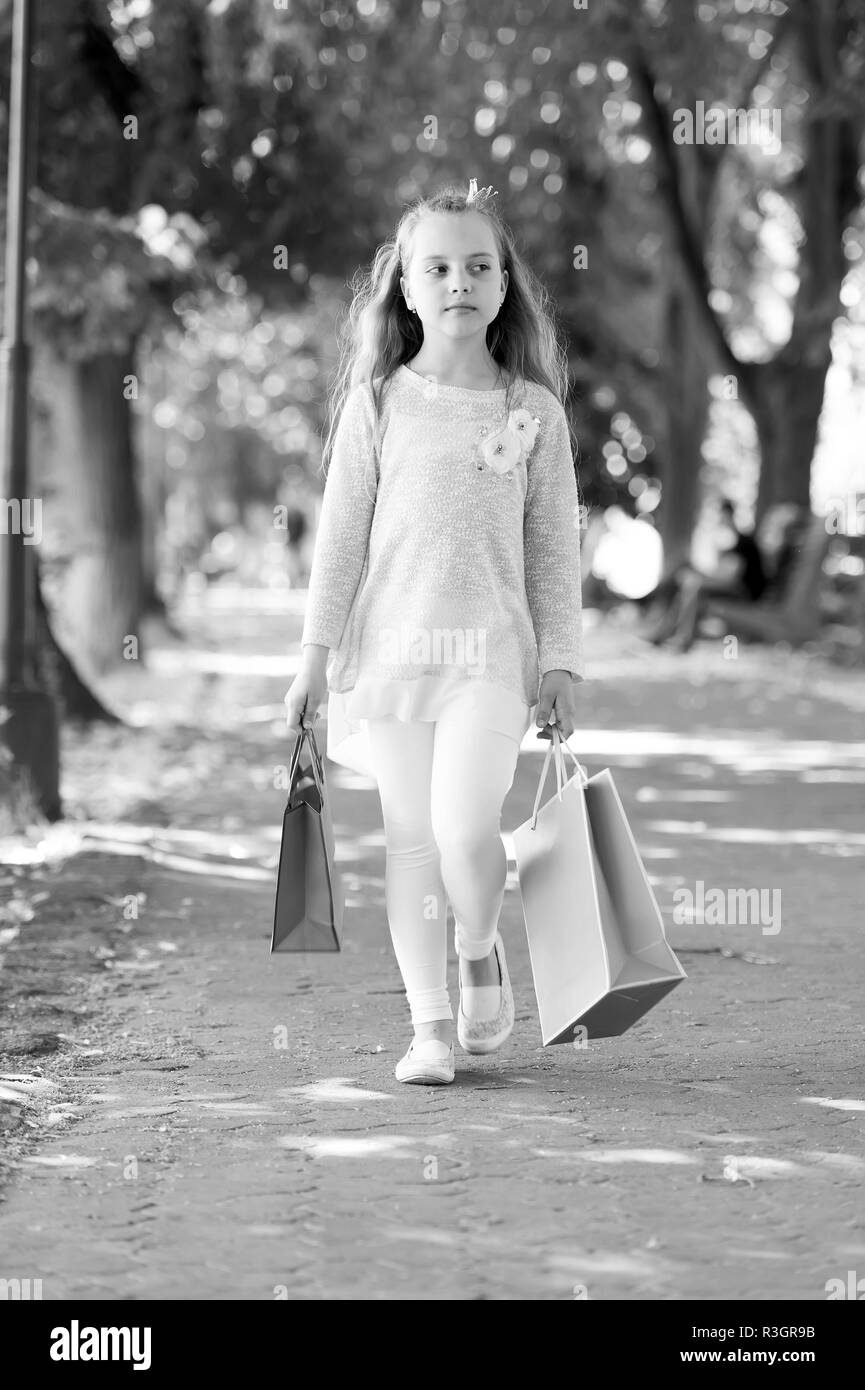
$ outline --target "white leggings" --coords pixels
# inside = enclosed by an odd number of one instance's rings
[[[447,988],[447,914],[449,901],[455,917],[455,951],[473,961],[487,957],[493,948],[507,875],[507,857],[500,833],[501,808],[514,778],[520,747],[518,740],[480,726],[455,702],[434,721],[402,721],[393,716],[368,721],[369,743],[380,794],[386,842],[385,903],[394,950],[406,990],[413,1025],[454,1017]]]

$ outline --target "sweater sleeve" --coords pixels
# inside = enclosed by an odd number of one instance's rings
[[[347,397],[338,422],[322,502],[309,581],[308,594],[301,644],[314,643],[334,649],[339,646],[363,568],[375,504],[371,464],[374,459],[373,406],[368,392],[357,386]]]
[[[524,520],[524,561],[526,592],[537,643],[540,676],[551,670],[568,670],[575,679],[584,680],[579,515],[577,485],[566,416],[561,404],[552,397],[549,411],[543,412],[534,450],[529,454]]]

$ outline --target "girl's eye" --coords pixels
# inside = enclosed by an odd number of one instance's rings
[[[473,268],[479,270],[488,270],[491,268],[489,264],[485,263],[476,263]],[[446,265],[433,265],[428,268],[429,271],[437,271],[441,269],[447,269]]]

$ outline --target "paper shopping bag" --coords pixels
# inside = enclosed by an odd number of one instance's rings
[[[687,976],[665,938],[663,921],[609,768],[589,778],[555,728],[541,776],[532,817],[513,832],[519,884],[544,1045],[620,1035]],[[551,756],[555,749],[558,792],[537,811]],[[566,781],[561,751],[564,746],[576,764],[579,774]]]
[[[304,724],[296,740],[290,768],[288,801],[284,812],[271,947],[271,951],[340,951],[345,899],[343,882],[334,857],[334,839],[329,794],[326,788],[323,767],[313,728]],[[304,771],[301,767],[301,753],[305,745],[308,751],[311,765]]]

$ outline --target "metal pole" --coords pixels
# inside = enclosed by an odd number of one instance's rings
[[[24,331],[25,266],[29,179],[29,121],[31,82],[31,41],[34,0],[14,0],[9,127],[4,314],[3,337],[0,341],[0,508],[0,703],[7,713],[0,727],[0,738],[12,755],[12,775],[27,781],[41,810],[52,819],[60,815],[57,711],[50,696],[38,687],[36,665],[33,545],[41,540],[41,499],[30,496],[28,488],[28,387],[30,354]]]

